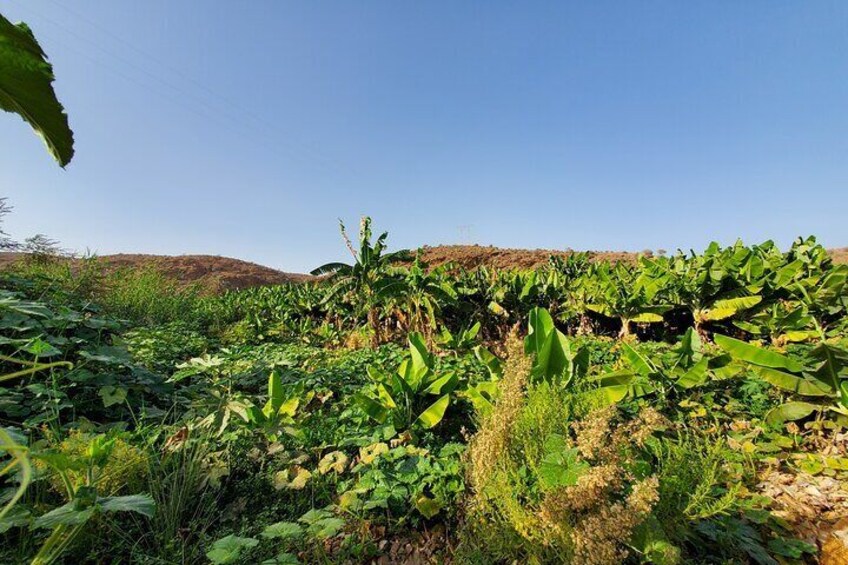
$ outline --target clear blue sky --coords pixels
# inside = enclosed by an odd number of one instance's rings
[[[371,214],[394,248],[470,241],[498,246],[590,249],[701,248],[709,241],[776,239],[783,246],[799,234],[817,234],[827,246],[848,246],[848,2],[676,2],[361,2],[37,0],[0,0],[0,11],[10,19],[28,21],[56,67],[56,87],[76,134],[76,157],[64,172],[52,163],[40,142],[15,115],[0,115],[0,191],[16,208],[6,227],[18,238],[42,231],[73,249],[101,252],[206,253],[234,256],[298,272],[346,255],[335,224],[339,216],[355,227],[359,214]]]

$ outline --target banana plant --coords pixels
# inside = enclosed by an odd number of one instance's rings
[[[576,319],[576,335],[589,335],[593,333],[592,319],[589,314],[595,291],[596,280],[595,273],[598,267],[591,263],[586,271],[580,276],[576,277],[571,281],[565,294],[565,301],[561,304],[557,319],[572,326]]]
[[[588,370],[589,360],[588,350],[575,347],[571,340],[556,328],[552,317],[546,309],[535,307],[529,312],[528,334],[525,338],[524,345],[525,354],[533,356],[533,363],[531,374],[532,380],[553,382],[566,386],[574,382],[575,378],[581,378],[585,376]]]
[[[638,273],[621,262],[614,265],[605,264],[596,269],[597,286],[591,303],[587,305],[588,309],[609,318],[618,319],[621,324],[619,339],[628,339],[631,335],[631,323],[659,323],[663,321],[663,314],[669,310],[670,306],[658,302],[667,277],[657,276],[649,276],[644,273]]]
[[[354,260],[352,264],[337,262],[328,263],[313,270],[311,275],[329,275],[332,284],[324,300],[327,303],[339,297],[356,305],[359,313],[363,312],[372,331],[372,345],[376,345],[380,342],[379,327],[379,302],[377,294],[378,287],[384,282],[390,265],[410,259],[408,249],[386,253],[386,240],[389,232],[383,232],[372,244],[371,218],[365,216],[361,219],[359,233],[359,246],[356,250],[347,235],[344,223],[339,221],[341,234]]]
[[[811,351],[803,362],[771,350],[726,336],[718,334],[714,336],[716,344],[736,360],[753,371],[759,378],[780,390],[804,399],[783,404],[767,416],[767,421],[778,422],[806,417],[814,412],[831,413],[842,423],[848,425],[848,350],[823,340]]]
[[[452,372],[440,374],[435,371],[433,357],[428,351],[422,335],[414,332],[408,335],[409,355],[402,362],[395,373],[388,375],[373,366],[368,367],[367,372],[374,384],[357,394],[355,398],[367,415],[379,423],[391,423],[398,432],[413,429],[429,429],[441,422],[451,401],[451,394],[457,387],[459,380],[456,374]]]
[[[805,306],[801,303],[786,301],[778,301],[761,309],[752,315],[746,320],[737,320],[733,322],[735,326],[750,333],[758,339],[767,338],[775,347],[781,347],[788,343],[798,343],[808,341],[819,337],[819,333],[816,329],[814,318],[808,314]]]
[[[443,308],[456,300],[457,296],[450,284],[442,278],[442,269],[437,269],[428,272],[418,256],[408,269],[398,270],[380,281],[376,286],[376,299],[383,304],[389,304],[395,315],[402,323],[406,330],[421,333],[429,339],[437,325],[437,321]]]
[[[490,298],[488,307],[491,312],[508,320],[519,321],[529,309],[531,305],[540,302],[541,285],[537,271],[495,271],[490,278],[491,282],[488,292]]]
[[[816,329],[823,339],[830,322],[846,312],[848,305],[848,266],[841,265],[824,272],[815,273],[796,282],[790,289],[794,297],[802,304],[811,316]]]
[[[450,332],[447,326],[443,328],[437,340],[438,345],[442,348],[453,352],[457,354],[471,350],[476,342],[479,333],[482,326],[479,321],[470,326],[455,333]]]
[[[276,441],[282,432],[297,437],[301,435],[299,430],[295,427],[295,418],[298,408],[302,404],[308,404],[314,396],[314,391],[304,391],[302,385],[295,387],[294,391],[287,391],[283,385],[279,371],[274,370],[269,374],[268,387],[268,399],[261,409],[257,406],[251,405],[247,407],[246,412],[249,424],[253,427],[262,431],[270,441]]]
[[[626,398],[633,399],[655,394],[663,396],[696,388],[704,385],[717,376],[718,372],[728,365],[729,359],[725,356],[711,358],[703,354],[700,338],[694,328],[688,328],[674,349],[666,356],[649,357],[640,353],[625,341],[620,344],[624,368],[590,379],[598,384],[602,393],[608,402],[616,403]]]
[[[701,255],[692,252],[690,256],[679,253],[673,257],[642,258],[642,266],[647,277],[656,279],[667,277],[667,293],[669,301],[687,309],[692,316],[694,328],[702,339],[706,338],[706,324],[713,322],[730,319],[762,302],[762,296],[758,294],[762,289],[761,283],[745,285],[746,276],[741,274],[747,270],[749,278],[755,279],[760,271],[760,261],[751,249],[743,246],[740,241],[728,248],[722,248],[713,241]]]

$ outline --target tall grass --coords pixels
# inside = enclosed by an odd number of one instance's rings
[[[110,525],[110,529],[130,550],[132,562],[162,565],[205,563],[203,548],[206,533],[216,522],[219,514],[218,491],[207,483],[209,474],[205,464],[208,453],[208,438],[181,439],[181,444],[171,447],[167,445],[156,453],[151,453],[146,490],[156,502],[155,514],[152,520],[129,515]],[[181,430],[174,437],[181,435]]]
[[[192,324],[199,324],[205,316],[201,307],[202,289],[198,284],[186,285],[166,275],[153,264],[134,268],[111,269],[95,256],[73,259],[63,257],[25,256],[2,273],[6,283],[34,298],[54,300],[97,308],[104,314],[128,321],[132,325],[154,325],[167,323],[178,320]]]
[[[105,278],[99,301],[105,312],[114,316],[142,325],[169,323],[178,320],[197,322],[197,308],[201,293],[198,285],[184,285],[166,276],[152,265],[134,269],[120,269],[111,273]]]

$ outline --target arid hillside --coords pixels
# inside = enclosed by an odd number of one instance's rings
[[[511,268],[530,269],[545,264],[551,255],[566,256],[573,250],[527,249],[500,248],[491,246],[471,245],[441,245],[439,246],[425,246],[421,248],[422,260],[430,266],[436,266],[449,262],[453,262],[465,268],[475,268],[483,265],[498,268]],[[591,258],[598,260],[623,261],[634,261],[640,253],[634,252],[612,251],[590,251]],[[830,252],[835,262],[840,263],[848,263],[848,248],[833,248]]]
[[[500,248],[491,246],[471,245],[442,245],[438,246],[425,246],[421,248],[422,260],[430,266],[437,266],[445,263],[452,262],[468,269],[484,266],[503,268],[531,269],[547,263],[550,256],[554,255],[565,257],[574,251],[571,250],[527,249]],[[630,252],[590,252],[593,257],[599,260],[604,259],[615,261],[632,261],[638,254]]]
[[[218,291],[305,281],[314,278],[309,275],[283,272],[251,262],[225,257],[210,255],[191,255],[169,256],[138,254],[117,254],[101,256],[95,259],[108,270],[128,268],[156,267],[166,275],[185,283],[197,283],[212,291]],[[23,259],[23,253],[1,253],[0,258],[0,269],[6,268]],[[80,261],[77,259],[66,259],[70,261]]]

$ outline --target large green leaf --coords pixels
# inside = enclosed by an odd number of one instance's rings
[[[253,538],[246,538],[233,535],[229,535],[214,542],[211,549],[206,555],[211,562],[216,565],[224,565],[237,562],[239,559],[243,550],[255,547],[260,542]]]
[[[717,333],[714,338],[716,344],[735,358],[758,366],[780,369],[782,368],[794,373],[798,373],[804,370],[804,366],[790,358],[772,351],[726,336]]]
[[[269,397],[267,403],[266,409],[270,414],[275,414],[283,403],[285,399],[281,375],[278,371],[274,370],[269,374],[268,387],[268,391]]]
[[[675,384],[683,389],[687,389],[702,385],[706,382],[708,374],[709,358],[703,358],[692,367],[677,380]]]
[[[100,510],[104,512],[134,512],[149,517],[154,516],[155,502],[149,495],[142,494],[131,495],[97,498],[97,504]]]
[[[676,356],[674,367],[687,367],[691,366],[695,360],[696,355],[700,354],[702,347],[700,338],[694,328],[689,327],[684,334],[677,345],[673,350]]]
[[[422,335],[416,332],[411,332],[408,337],[410,357],[402,363],[399,373],[413,391],[418,391],[425,380],[425,375],[432,369],[432,358],[427,349],[426,344]]]
[[[479,345],[474,348],[474,353],[478,360],[486,366],[491,378],[498,379],[502,376],[502,364],[500,360],[485,347]]]
[[[641,312],[632,317],[630,320],[635,323],[658,323],[663,321],[664,319],[662,315],[654,312],[649,312]]]
[[[822,342],[810,353],[814,358],[820,361],[819,365],[812,374],[819,380],[825,384],[838,394],[844,405],[848,406],[848,397],[843,394],[841,382],[845,375],[845,370],[848,365],[848,352],[847,350]]]
[[[805,396],[810,396],[819,397],[832,395],[820,383],[790,374],[780,370],[767,367],[755,366],[752,368],[762,379],[779,388]]]
[[[544,446],[545,454],[539,466],[539,478],[543,489],[551,489],[559,487],[575,485],[581,475],[589,469],[590,465],[579,459],[579,451],[569,446],[566,440],[562,435],[553,433],[545,441]]]
[[[54,77],[51,64],[47,60],[45,54],[27,25],[23,23],[13,24],[0,14],[0,109],[19,114],[45,142],[48,150],[62,167],[66,166],[73,157],[73,133],[69,127],[67,117],[52,88]]]
[[[264,531],[260,534],[262,538],[270,539],[281,539],[285,540],[298,539],[303,535],[303,528],[297,523],[283,521],[285,522],[278,522],[265,527]]]
[[[481,385],[490,384],[496,387],[497,383],[481,383],[477,385],[467,387],[465,394],[476,410],[480,414],[488,414],[493,407],[493,403],[490,399],[483,395],[484,389],[481,388]]]
[[[369,397],[363,394],[358,394],[353,397],[359,405],[363,408],[367,415],[379,423],[384,423],[389,415],[389,411],[386,407]]]
[[[381,405],[389,409],[395,409],[397,406],[393,396],[386,386],[381,383],[376,385],[378,401],[379,401]]]
[[[445,394],[436,401],[420,414],[416,420],[416,422],[421,424],[423,427],[428,429],[433,427],[439,423],[443,418],[450,401],[450,394]]]
[[[37,518],[34,522],[35,528],[51,528],[62,525],[78,525],[87,522],[93,515],[96,509],[94,505],[78,511],[74,500],[60,507],[56,508]]]
[[[449,393],[455,389],[459,382],[458,376],[453,372],[449,372],[449,373],[433,381],[428,386],[424,391],[425,394],[441,395]]]
[[[744,310],[748,309],[762,302],[762,296],[745,296],[743,297],[731,298],[718,300],[702,315],[702,319],[706,321],[717,321],[729,318]]]
[[[621,344],[623,357],[625,358],[633,370],[638,374],[646,376],[654,372],[654,368],[648,360],[640,354],[632,347],[626,343],[622,342]]]
[[[611,386],[606,386],[599,389],[606,401],[610,404],[618,403],[626,397],[630,391],[630,385],[613,385]]]
[[[649,515],[647,519],[635,529],[631,537],[631,543],[642,555],[642,562],[650,563],[654,565],[678,565],[680,561],[680,550],[670,542],[657,518],[653,515]]]
[[[350,270],[351,266],[344,263],[336,262],[328,263],[318,267],[312,270],[310,274],[314,276],[318,276],[330,274],[334,274],[340,271]]]
[[[771,410],[767,413],[765,418],[766,422],[772,425],[776,425],[781,424],[787,421],[795,421],[806,417],[815,411],[821,409],[821,406],[805,402],[788,402],[777,407]]]
[[[525,353],[538,355],[548,337],[555,329],[555,324],[549,312],[541,307],[535,307],[529,312],[528,334],[525,339]]]

